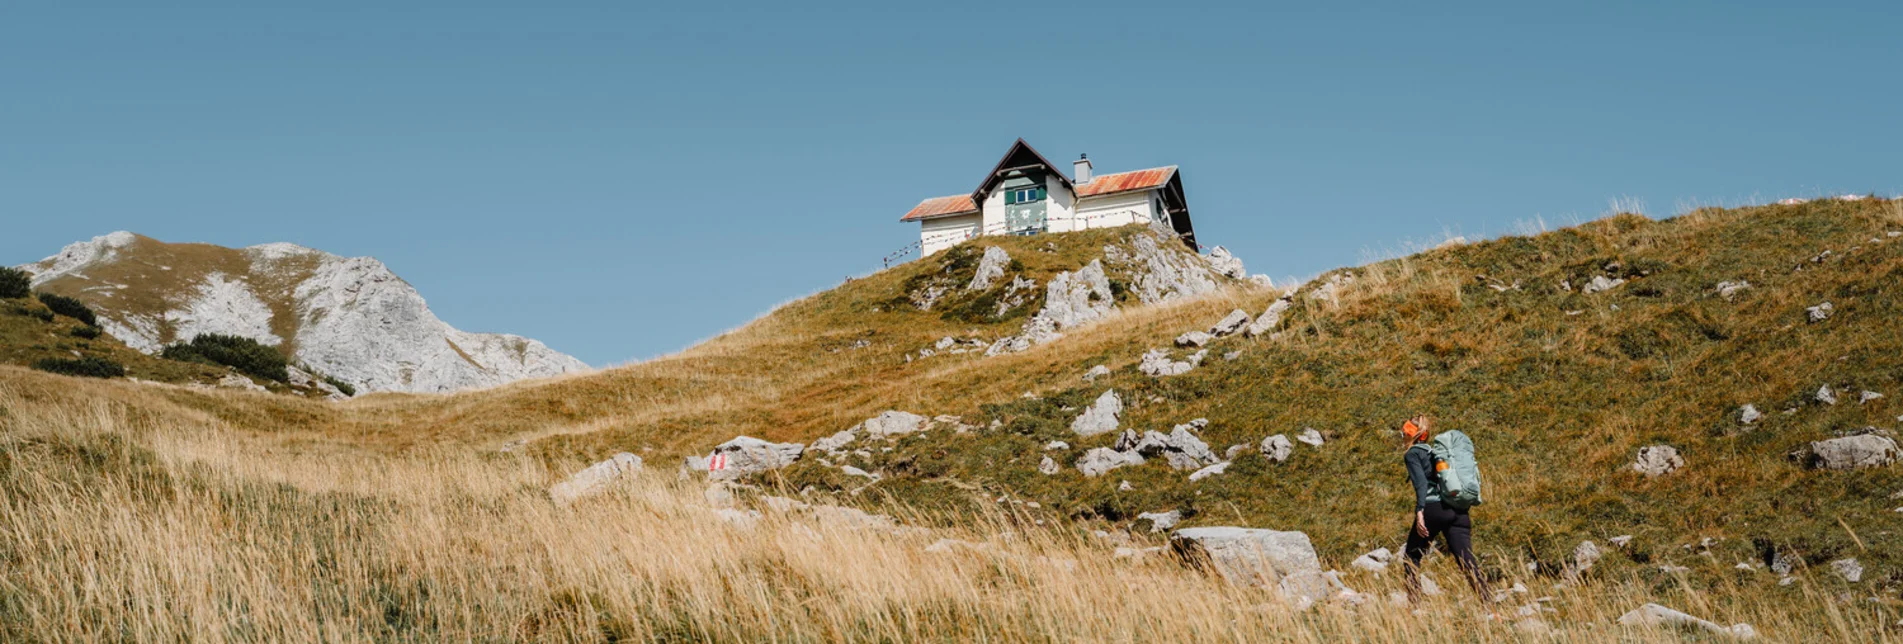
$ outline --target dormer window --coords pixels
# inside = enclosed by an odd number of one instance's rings
[[[1030,187],[1008,190],[1005,195],[1007,205],[1042,201],[1046,199],[1046,187]]]

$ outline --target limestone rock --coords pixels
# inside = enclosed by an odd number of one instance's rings
[[[1884,466],[1895,462],[1898,456],[1898,445],[1892,438],[1875,433],[1862,434],[1811,442],[1806,450],[1801,450],[1798,455],[1811,469],[1848,470]]]
[[[746,436],[740,436],[714,447],[714,455],[725,457],[726,468],[707,472],[711,480],[733,480],[752,473],[781,468],[791,464],[800,458],[804,446],[796,443],[775,443]]]
[[[1387,548],[1383,547],[1367,553],[1350,562],[1352,567],[1371,572],[1381,572],[1386,570],[1394,554]]]
[[[1166,532],[1174,527],[1182,518],[1181,511],[1171,510],[1164,512],[1152,512],[1142,513],[1137,516],[1137,520],[1147,520],[1151,522],[1150,533]]]
[[[551,499],[559,505],[569,505],[577,500],[603,492],[617,482],[632,478],[641,469],[642,460],[634,454],[624,452],[615,454],[611,458],[594,464],[578,472],[567,479],[552,486],[548,491]]]
[[[1115,310],[1114,299],[1101,260],[1094,260],[1080,271],[1059,273],[1047,286],[1045,305],[1024,326],[1020,334],[1000,339],[986,350],[986,356],[1017,352],[1061,338],[1061,331],[1079,327],[1109,315]]]
[[[1621,535],[1610,538],[1608,542],[1612,543],[1615,547],[1625,548],[1632,540],[1634,535]]]
[[[1827,405],[1835,405],[1838,401],[1835,392],[1830,386],[1825,384],[1813,395],[1813,399],[1820,403]]]
[[[1859,395],[1859,404],[1865,404],[1883,398],[1883,394],[1874,391],[1864,390]]]
[[[1674,447],[1667,445],[1654,445],[1641,448],[1632,469],[1648,477],[1658,477],[1672,472],[1683,466],[1684,462]]]
[[[1859,582],[1864,571],[1863,567],[1857,559],[1853,557],[1833,561],[1829,564],[1832,570],[1848,582],[1855,583]]]
[[[1088,408],[1071,423],[1071,430],[1081,436],[1091,436],[1114,431],[1119,427],[1119,417],[1123,408],[1122,400],[1114,390],[1106,390]]]
[[[1251,338],[1268,334],[1278,326],[1284,313],[1292,306],[1292,294],[1278,299],[1267,307],[1264,312],[1244,329],[1244,335]]]
[[[1059,473],[1061,469],[1057,462],[1047,455],[1042,457],[1038,470],[1041,474],[1047,475],[1054,475]]]
[[[221,388],[228,388],[262,392],[268,390],[264,387],[257,384],[249,378],[243,375],[235,373],[228,373],[217,381],[217,386]]]
[[[810,448],[817,451],[838,452],[857,438],[856,429],[843,430],[825,438],[814,441]]]
[[[999,247],[993,246],[986,248],[977,268],[974,277],[967,286],[967,290],[986,290],[992,287],[993,282],[1003,277],[1005,270],[1011,260],[1007,252]]]
[[[1235,279],[1244,279],[1247,274],[1242,261],[1233,255],[1222,246],[1218,246],[1213,249],[1208,257],[1208,261],[1212,270],[1219,274]]]
[[[1086,382],[1093,382],[1099,378],[1109,376],[1111,372],[1110,368],[1105,365],[1097,365],[1085,372],[1082,379]]]
[[[1117,468],[1132,465],[1141,465],[1145,458],[1133,451],[1119,451],[1101,447],[1088,450],[1075,464],[1076,468],[1087,477],[1095,477]]]
[[[1321,600],[1331,595],[1339,582],[1324,574],[1315,550],[1307,535],[1301,532],[1227,527],[1199,527],[1179,530],[1171,536],[1172,550],[1182,559],[1194,565],[1212,569],[1230,583],[1282,589],[1286,595]]]
[[[1250,317],[1244,310],[1236,309],[1220,320],[1208,330],[1208,334],[1215,337],[1223,337],[1237,333],[1250,323]]]
[[[1176,346],[1187,348],[1204,346],[1212,340],[1213,336],[1208,333],[1200,331],[1190,331],[1178,336],[1175,340]]]
[[[1274,287],[1274,283],[1273,279],[1266,275],[1260,274],[1249,275],[1248,281],[1252,286],[1265,289]]]
[[[1312,446],[1319,447],[1324,444],[1324,439],[1320,432],[1312,428],[1305,428],[1297,434],[1296,440]]]
[[[1716,635],[1729,636],[1738,639],[1755,639],[1756,631],[1749,624],[1738,624],[1727,627],[1654,603],[1648,603],[1619,617],[1619,624],[1630,626],[1666,626],[1699,630]]]
[[[1260,451],[1265,458],[1278,463],[1286,461],[1292,453],[1292,442],[1284,435],[1278,434],[1267,437],[1263,440],[1260,447]]]
[[[1139,438],[1132,429],[1119,438],[1116,450],[1133,451],[1147,458],[1162,457],[1168,461],[1172,468],[1180,470],[1195,470],[1220,461],[1203,441],[1192,433],[1190,424],[1176,426],[1171,433],[1166,435],[1155,431],[1147,431]]]
[[[1753,404],[1745,404],[1740,409],[1740,420],[1741,424],[1748,425],[1754,424],[1764,416]]]
[[[1809,322],[1815,323],[1824,321],[1831,317],[1834,311],[1834,307],[1830,302],[1826,301],[1814,306],[1806,308],[1806,310]]]
[[[1571,571],[1576,574],[1590,570],[1601,557],[1602,553],[1595,543],[1589,540],[1577,545],[1572,554],[1574,561]]]
[[[1043,449],[1047,451],[1062,450],[1067,450],[1071,447],[1067,442],[1054,440],[1044,444]]]
[[[1727,300],[1731,300],[1738,293],[1753,287],[1748,281],[1743,280],[1739,280],[1735,282],[1729,281],[1721,281],[1716,286],[1717,293],[1723,298]]]
[[[926,429],[928,421],[924,416],[901,411],[889,410],[863,422],[860,426],[871,438],[883,438],[908,434]]]
[[[1230,351],[1223,354],[1223,359],[1226,361],[1233,361],[1241,357],[1243,350],[1233,350],[1235,351]]]
[[[1179,298],[1199,295],[1217,290],[1220,286],[1207,263],[1185,249],[1174,239],[1157,234],[1139,233],[1131,241],[1131,253],[1127,256],[1114,246],[1105,248],[1105,255],[1116,262],[1127,265],[1133,277],[1131,290],[1143,304],[1154,304]]]
[[[1163,377],[1179,375],[1193,370],[1200,362],[1200,353],[1192,356],[1196,360],[1186,360],[1180,361],[1172,360],[1168,351],[1163,349],[1152,349],[1142,356],[1139,366],[1139,371],[1153,377]]]
[[[1197,470],[1189,475],[1188,480],[1193,482],[1198,481],[1224,473],[1232,462],[1224,461]]]

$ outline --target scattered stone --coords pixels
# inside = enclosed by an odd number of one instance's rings
[[[1830,386],[1827,384],[1820,387],[1813,397],[1815,401],[1828,405],[1835,405],[1838,401],[1835,393]]]
[[[1249,315],[1241,309],[1236,309],[1223,318],[1208,330],[1209,334],[1216,337],[1222,337],[1234,334],[1242,330],[1251,320]]]
[[[1815,323],[1824,321],[1831,317],[1833,313],[1833,306],[1830,302],[1826,301],[1815,306],[1806,308],[1809,322]]]
[[[1038,470],[1041,474],[1048,475],[1054,475],[1059,473],[1061,468],[1057,462],[1047,455],[1042,457]]]
[[[1573,574],[1583,573],[1591,569],[1596,562],[1603,554],[1594,542],[1587,540],[1577,545],[1573,552],[1574,565],[1572,569]]]
[[[1194,482],[1220,474],[1224,473],[1231,463],[1227,461],[1223,461],[1197,470],[1189,475],[1188,480]]]
[[[580,499],[598,494],[608,489],[618,481],[629,479],[641,470],[643,460],[631,453],[621,452],[608,459],[594,464],[578,472],[567,479],[552,486],[548,491],[550,497],[556,504],[566,506]]]
[[[1240,350],[1233,350],[1235,351],[1230,351],[1223,354],[1223,359],[1226,361],[1233,361],[1241,357],[1244,351]]]
[[[1087,477],[1095,477],[1120,467],[1143,464],[1145,458],[1133,451],[1119,451],[1102,447],[1089,450],[1075,462],[1075,467]],[[1123,485],[1128,485],[1126,480]]]
[[[1764,416],[1753,404],[1745,404],[1740,409],[1740,420],[1741,424],[1748,425],[1754,424]]]
[[[1676,565],[1667,563],[1659,566],[1659,570],[1665,574],[1680,575],[1688,573],[1690,569],[1689,567]]]
[[[836,433],[830,436],[814,441],[810,447],[814,450],[828,452],[838,452],[856,439],[857,435],[854,429],[848,429]]]
[[[1392,552],[1387,548],[1383,547],[1365,554],[1352,561],[1351,566],[1358,569],[1373,572],[1381,572],[1386,570],[1393,556]]]
[[[1238,444],[1227,447],[1224,453],[1224,460],[1232,461],[1245,454],[1249,450],[1249,446],[1245,444]]]
[[[1768,567],[1770,571],[1781,576],[1786,576],[1791,575],[1794,571],[1798,560],[1787,553],[1780,551],[1773,553]]]
[[[1324,439],[1321,433],[1312,428],[1305,428],[1297,434],[1296,440],[1312,446],[1319,447],[1324,444]]]
[[[1130,491],[1134,489],[1132,485],[1126,480],[1121,480],[1118,487],[1118,491]]]
[[[1619,278],[1608,278],[1602,275],[1593,277],[1581,290],[1584,294],[1592,294],[1610,290],[1624,284],[1626,280]]]
[[[1260,452],[1265,458],[1278,463],[1287,461],[1292,452],[1292,443],[1285,435],[1277,434],[1265,438],[1260,445]]]
[[[901,411],[887,410],[865,421],[860,425],[871,438],[883,438],[908,434],[926,429],[928,420],[920,415]]]
[[[1867,390],[1863,390],[1859,396],[1859,403],[1862,404],[1876,400],[1881,399],[1885,396],[1878,392]]]
[[[1011,259],[1006,251],[999,247],[993,246],[986,248],[972,280],[966,288],[970,290],[988,290],[996,279],[1002,278]]]
[[[1633,465],[1633,469],[1649,478],[1668,474],[1682,467],[1684,462],[1674,447],[1667,445],[1654,445],[1641,448],[1638,452],[1637,459]]]
[[[1266,310],[1244,329],[1244,336],[1252,338],[1270,333],[1279,324],[1283,314],[1292,304],[1292,294],[1278,299],[1269,305]]]
[[[1625,548],[1632,540],[1634,535],[1621,535],[1610,538],[1609,542],[1616,547]]]
[[[1175,340],[1175,346],[1187,348],[1204,346],[1214,338],[1211,334],[1201,331],[1190,331],[1178,336]]]
[[[1898,455],[1898,444],[1892,439],[1874,432],[1808,443],[1808,447],[1792,455],[1812,469],[1847,470],[1884,466],[1894,462]]]
[[[724,456],[726,468],[706,471],[711,480],[733,480],[752,473],[785,467],[798,460],[803,452],[803,445],[795,443],[774,443],[746,436],[740,436],[714,447],[714,456]],[[701,457],[689,457],[689,468],[697,459],[702,470],[706,469],[706,459]]]
[[[1747,280],[1739,280],[1735,282],[1729,281],[1722,281],[1717,284],[1716,289],[1719,295],[1726,300],[1731,300],[1738,293],[1753,287]]]
[[[1748,572],[1755,572],[1756,568],[1751,563],[1745,562],[1741,562],[1734,566],[1735,569]]]
[[[1176,361],[1171,359],[1167,350],[1161,349],[1152,349],[1144,354],[1139,365],[1139,369],[1142,373],[1154,377],[1162,377],[1180,375],[1188,372],[1195,368],[1200,362],[1201,352],[1191,356],[1194,360]]]
[[[1836,560],[1829,563],[1831,569],[1847,581],[1853,583],[1859,583],[1864,569],[1855,557]]]
[[[1088,408],[1070,424],[1071,430],[1081,436],[1092,436],[1117,430],[1120,423],[1119,416],[1124,407],[1121,398],[1114,390],[1106,390]]]
[[[866,471],[857,467],[849,465],[846,465],[839,468],[842,473],[847,475],[875,480],[882,478],[881,476]]]
[[[1166,532],[1174,527],[1182,518],[1181,512],[1177,510],[1171,510],[1166,512],[1152,512],[1142,513],[1137,516],[1137,520],[1147,520],[1151,522],[1150,533]]]
[[[1654,603],[1647,603],[1639,608],[1629,612],[1619,618],[1619,624],[1630,626],[1667,626],[1702,630],[1715,635],[1726,635],[1739,639],[1754,639],[1757,632],[1748,624],[1738,624],[1727,627]]]
[[[1341,583],[1322,571],[1319,559],[1308,536],[1302,532],[1226,527],[1199,527],[1179,530],[1171,536],[1172,549],[1184,560],[1196,566],[1212,568],[1227,581],[1237,584],[1280,589],[1289,598],[1305,597],[1312,601],[1324,600],[1335,594]]]
[[[1099,378],[1111,375],[1111,370],[1105,365],[1097,365],[1085,372],[1082,379],[1086,382],[1092,382]]]
[[[1235,279],[1244,279],[1246,275],[1242,260],[1234,256],[1222,246],[1216,246],[1207,258],[1212,270],[1219,274]]]
[[[1058,440],[1053,440],[1044,445],[1043,449],[1047,451],[1067,450],[1071,447],[1067,442]]]

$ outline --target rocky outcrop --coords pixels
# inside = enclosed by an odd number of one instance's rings
[[[1204,346],[1214,339],[1213,335],[1209,333],[1201,331],[1190,331],[1178,336],[1174,342],[1177,347],[1190,348],[1198,348]]]
[[[1208,330],[1208,334],[1215,337],[1223,337],[1237,333],[1250,323],[1251,318],[1246,312],[1240,309],[1236,309],[1217,322]]]
[[[711,455],[704,457],[687,457],[683,464],[683,474],[694,471],[705,472],[710,480],[721,481],[738,479],[749,474],[781,468],[796,462],[804,452],[804,445],[796,443],[775,443],[746,436],[740,436],[715,447]]]
[[[1116,446],[1118,451],[1133,451],[1147,458],[1164,458],[1174,470],[1195,470],[1221,461],[1201,439],[1194,435],[1190,425],[1179,425],[1168,434],[1148,430],[1140,436],[1133,430],[1127,430],[1120,438]]]
[[[1121,397],[1113,390],[1105,390],[1084,412],[1074,419],[1070,426],[1071,430],[1081,436],[1091,436],[1115,431],[1119,426],[1120,422],[1119,418],[1123,408]]]
[[[868,419],[855,428],[874,438],[883,438],[908,434],[924,430],[930,421],[921,415],[895,410],[888,410]]]
[[[1264,312],[1244,329],[1245,337],[1255,337],[1265,335],[1273,331],[1280,323],[1282,316],[1292,305],[1292,296],[1284,296],[1269,305]]]
[[[986,248],[971,282],[966,286],[966,290],[985,290],[990,289],[995,281],[1003,277],[1011,259],[1006,251],[999,247],[993,246]]]
[[[1171,548],[1181,558],[1192,565],[1212,569],[1230,583],[1280,589],[1286,597],[1319,600],[1328,598],[1340,589],[1340,583],[1323,572],[1318,556],[1308,536],[1302,532],[1228,527],[1200,527],[1179,530],[1171,536]]]
[[[1175,526],[1182,519],[1182,512],[1175,510],[1163,512],[1151,512],[1141,513],[1136,516],[1139,521],[1147,521],[1151,522],[1150,533],[1166,532]]]
[[[1206,355],[1206,351],[1199,351],[1190,355],[1184,360],[1172,360],[1169,351],[1162,349],[1152,349],[1143,355],[1139,364],[1139,371],[1153,377],[1163,377],[1179,375],[1189,372],[1201,364]]]
[[[1143,304],[1152,304],[1212,292],[1221,287],[1216,275],[1204,259],[1186,251],[1174,240],[1149,232],[1133,235],[1128,253],[1115,246],[1105,247],[1105,258],[1120,266],[1126,267],[1132,276],[1131,290]]]
[[[1234,279],[1245,279],[1247,274],[1241,259],[1232,255],[1224,246],[1217,246],[1210,253],[1207,259],[1211,269],[1216,273]]]
[[[1085,454],[1076,461],[1075,466],[1085,477],[1095,477],[1120,467],[1143,464],[1144,460],[1142,456],[1132,451],[1120,451],[1101,447],[1087,450]]]
[[[1062,331],[1078,327],[1105,317],[1115,311],[1114,298],[1101,262],[1094,259],[1090,264],[1076,272],[1059,273],[1047,286],[1045,304],[1024,326],[1019,334],[999,339],[986,350],[987,356],[1024,351],[1033,346],[1050,342],[1062,337]]]
[[[1633,466],[1634,470],[1649,478],[1662,476],[1675,471],[1683,466],[1684,462],[1674,447],[1667,445],[1654,445],[1641,448],[1638,452]]]
[[[551,487],[548,491],[550,497],[557,505],[568,505],[580,499],[602,493],[617,483],[630,479],[641,470],[642,460],[634,454],[623,452],[588,467]]]
[[[1105,365],[1096,365],[1085,372],[1082,379],[1086,382],[1092,382],[1099,378],[1111,375],[1111,369]]]
[[[511,335],[462,332],[437,318],[416,290],[371,257],[346,258],[282,242],[235,250],[200,244],[168,244],[122,231],[67,246],[59,254],[20,268],[32,274],[36,288],[77,297],[97,311],[101,328],[133,348],[153,354],[169,344],[212,332],[246,337],[270,346],[289,347],[292,360],[347,383],[360,391],[444,392],[587,370],[587,365],[531,339]]]
[[[1285,462],[1292,453],[1292,442],[1285,435],[1277,434],[1265,438],[1260,445],[1260,452],[1266,458],[1274,462]]]
[[[1808,443],[1808,447],[1796,453],[1792,456],[1812,469],[1846,470],[1885,466],[1895,462],[1898,456],[1898,445],[1893,439],[1870,430],[1872,432]]]
[[[1232,462],[1224,461],[1201,468],[1191,473],[1188,477],[1188,481],[1195,482],[1224,473]]]

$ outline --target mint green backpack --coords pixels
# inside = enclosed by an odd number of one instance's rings
[[[1475,455],[1473,442],[1462,432],[1451,430],[1439,434],[1432,438],[1428,446],[1437,461],[1435,479],[1440,489],[1442,505],[1461,511],[1482,504],[1482,480]]]

